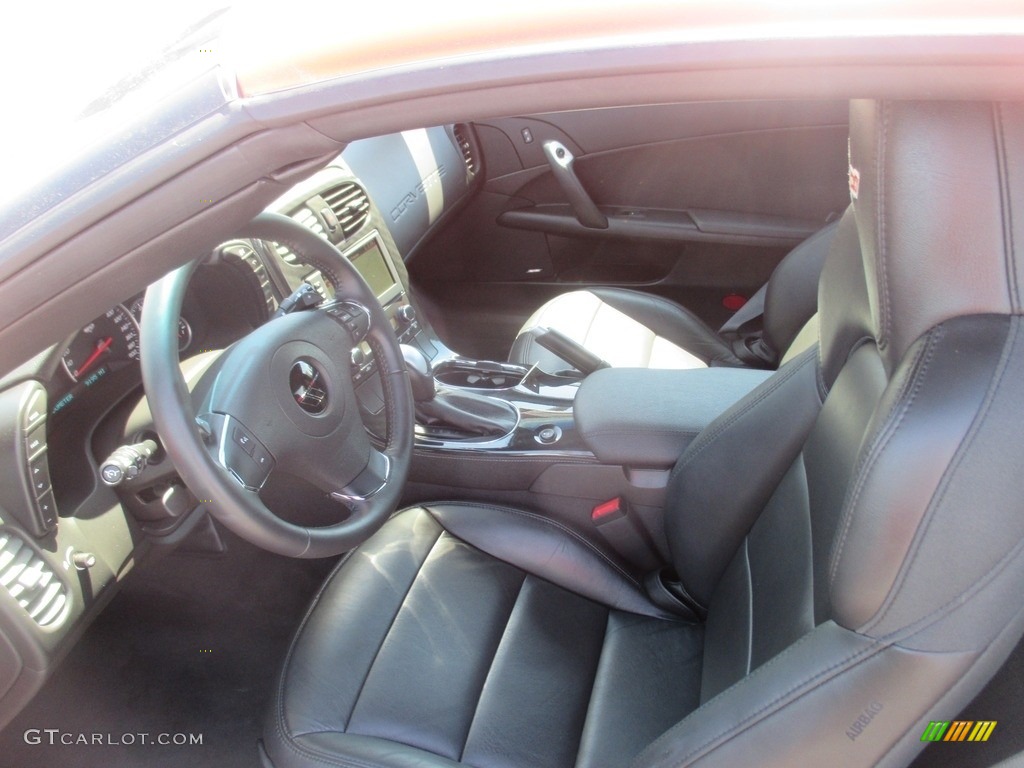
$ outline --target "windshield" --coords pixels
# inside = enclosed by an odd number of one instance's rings
[[[53,10],[35,3],[14,3],[5,13],[6,40],[0,51],[0,64],[3,68],[5,117],[0,152],[0,210],[93,147],[137,121],[155,102],[219,63],[214,41],[228,6],[203,0],[178,0],[174,3],[144,5],[116,0],[101,4],[63,4]],[[75,191],[64,186],[61,196]]]

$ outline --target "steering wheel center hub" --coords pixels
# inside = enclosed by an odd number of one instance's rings
[[[329,403],[327,385],[323,374],[314,364],[307,360],[300,359],[293,364],[289,377],[289,386],[296,402],[302,410],[313,415],[319,415],[325,411]]]

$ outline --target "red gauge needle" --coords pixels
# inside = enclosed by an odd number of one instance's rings
[[[113,341],[113,337],[108,337],[97,343],[95,350],[75,372],[74,376],[76,380],[110,347]]]

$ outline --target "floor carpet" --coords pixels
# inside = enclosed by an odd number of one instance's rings
[[[256,745],[269,698],[290,639],[332,562],[292,560],[267,553],[222,531],[228,551],[217,556],[179,551],[140,567],[86,633],[31,704],[0,733],[0,767],[51,766],[55,768],[165,768],[250,768],[259,764]],[[173,744],[178,734],[200,736],[202,743]],[[45,729],[59,729],[60,735],[38,734],[41,744],[25,743]],[[59,743],[94,739],[94,733],[110,744]],[[142,733],[150,743],[166,736],[172,744],[142,744]]]

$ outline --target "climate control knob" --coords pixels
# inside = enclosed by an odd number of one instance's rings
[[[403,325],[410,325],[416,320],[416,312],[413,306],[407,304],[399,307],[396,311],[396,316]]]

